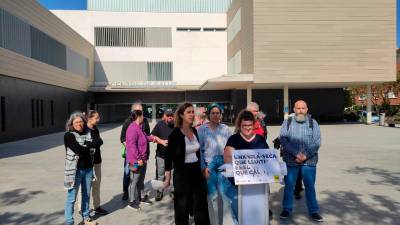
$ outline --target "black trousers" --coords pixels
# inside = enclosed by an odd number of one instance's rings
[[[193,210],[194,221],[196,225],[210,225],[209,216],[208,212],[206,183],[205,179],[202,174],[200,166],[198,162],[194,163],[185,163],[183,168],[175,168],[173,177],[174,189],[174,199],[175,221],[175,225],[188,225],[189,219],[189,214],[192,208]]]

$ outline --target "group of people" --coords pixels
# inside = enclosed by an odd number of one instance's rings
[[[142,104],[136,103],[132,106],[129,118],[124,122],[121,132],[120,140],[124,147],[122,153],[124,167],[123,184],[123,200],[128,200],[128,207],[136,210],[140,209],[141,204],[153,204],[147,194],[143,192],[146,173],[150,152],[150,142],[157,143],[156,156],[156,179],[162,183],[165,191],[173,183],[173,193],[175,224],[180,225],[189,225],[189,218],[193,218],[195,225],[205,225],[209,224],[218,225],[223,224],[222,215],[224,205],[229,207],[233,223],[238,224],[238,188],[235,184],[234,178],[225,177],[221,166],[228,163],[232,163],[232,152],[241,149],[268,149],[267,136],[267,127],[264,120],[265,115],[261,114],[258,104],[252,102],[237,115],[234,132],[226,125],[221,122],[223,109],[218,103],[212,103],[208,107],[195,108],[192,103],[187,102],[180,105],[175,112],[171,109],[165,109],[162,120],[157,123],[152,131],[147,120],[144,116]],[[286,219],[291,216],[293,205],[293,195],[300,196],[299,192],[304,182],[306,200],[309,213],[312,219],[316,221],[322,221],[319,211],[315,190],[316,168],[320,143],[320,132],[318,124],[308,113],[307,103],[301,100],[294,104],[294,113],[283,122],[279,136],[281,155],[287,166],[288,173],[284,180],[285,184],[282,206],[281,219]],[[81,185],[82,193],[82,214],[85,224],[94,224],[89,215],[89,197],[94,170],[97,177],[96,167],[92,158],[100,149],[102,142],[97,130],[94,135],[88,112],[88,121],[85,126],[85,119],[73,114],[67,124],[67,132],[65,136],[66,156],[66,176],[76,158],[76,172],[73,180],[72,173],[68,173],[65,183],[68,190],[65,212],[67,224],[73,224],[73,207],[76,196],[76,192]],[[159,201],[163,199],[164,193],[163,189],[159,189],[154,200]],[[98,201],[94,211],[106,211],[100,207]],[[91,193],[100,193],[94,187]],[[270,219],[273,211],[269,211]]]

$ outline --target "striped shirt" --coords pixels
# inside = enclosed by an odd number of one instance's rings
[[[313,125],[312,129],[309,125],[308,117],[307,116],[305,122],[297,122],[293,117],[288,130],[287,121],[286,119],[283,123],[280,132],[280,141],[283,148],[282,149],[283,160],[285,161],[288,166],[304,165],[315,166],[318,161],[318,150],[321,144],[321,138],[320,129],[318,123],[313,119]],[[296,161],[296,155],[300,153],[305,153],[306,159],[303,163],[299,164]]]

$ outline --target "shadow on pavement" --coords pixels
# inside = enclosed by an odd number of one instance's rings
[[[122,195],[122,193],[118,195],[115,195],[112,199],[105,203],[100,206],[109,212],[109,214],[111,214],[117,211],[126,207],[128,203],[127,201],[123,201],[122,198],[123,193]],[[94,214],[93,219],[97,220],[99,218],[104,216],[102,215]]]
[[[394,172],[382,169],[377,168],[365,167],[359,167],[357,166],[352,169],[348,170],[345,171],[345,172],[358,175],[365,174],[375,175],[376,176],[380,178],[380,180],[374,180],[376,181],[370,180],[366,181],[372,185],[384,185],[391,186],[395,188],[399,191],[400,191],[400,172]]]
[[[59,146],[64,145],[64,141],[63,137],[65,132],[58,132],[52,134],[26,139],[18,141],[0,144],[0,159],[4,158],[8,158],[18,156],[35,153],[42,152]],[[112,124],[103,124],[98,126],[101,133],[115,128],[121,125],[114,123]]]
[[[58,211],[53,213],[47,214],[42,213],[38,214],[27,213],[13,212],[3,212],[0,214],[0,218],[1,224],[16,225],[21,225],[44,224],[59,225],[64,224],[60,218],[63,218],[64,214],[64,210],[60,211]]]
[[[16,189],[9,191],[0,193],[0,205],[4,206],[8,206],[19,205],[29,201],[30,200],[34,198],[38,195],[44,193],[44,191],[39,191],[41,190],[35,191],[27,191],[26,192],[24,188],[18,188],[20,189]]]

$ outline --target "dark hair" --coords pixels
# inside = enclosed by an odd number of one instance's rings
[[[96,113],[97,114],[100,114],[95,110],[89,110],[86,115],[86,119],[89,119],[94,117]]]
[[[175,119],[174,117],[175,122],[174,120],[175,127],[179,127],[179,129],[182,125],[183,121],[184,120],[180,117],[184,115],[184,112],[187,108],[192,107],[193,107],[193,104],[189,102],[184,102],[186,103],[181,104],[177,109],[175,113]]]
[[[141,110],[133,110],[132,112],[131,110],[131,115],[132,121],[134,121],[139,117],[143,115],[143,111]]]
[[[214,103],[210,103],[212,104],[208,105],[206,113],[207,116],[209,120],[210,118],[211,110],[215,108],[217,108],[218,109],[221,116],[222,116],[223,111],[222,106],[218,105],[220,104]]]
[[[238,116],[235,122],[235,128],[238,133],[240,130],[241,122],[244,121],[252,121],[254,123],[256,120],[253,114],[249,111],[245,109],[243,109],[238,115]]]

